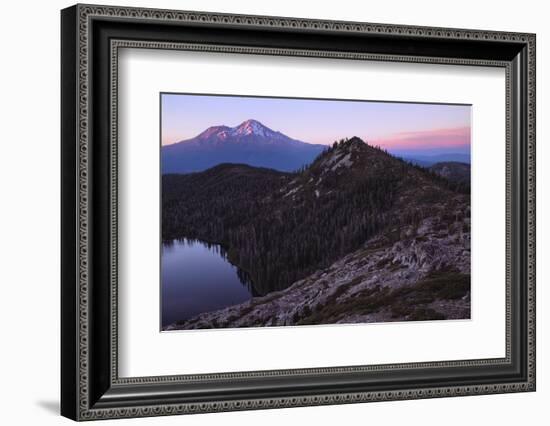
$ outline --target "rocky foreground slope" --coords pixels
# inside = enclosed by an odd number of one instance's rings
[[[437,216],[424,218],[417,227],[409,225],[371,239],[360,249],[344,257],[329,267],[295,283],[287,289],[215,312],[205,313],[189,320],[170,325],[167,330],[232,327],[276,326],[289,325],[378,322],[416,320],[465,319],[470,317],[470,243],[469,220],[456,221],[450,225]],[[396,241],[395,234],[399,234],[400,239]]]

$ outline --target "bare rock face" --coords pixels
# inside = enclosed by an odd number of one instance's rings
[[[430,170],[443,177],[453,182],[470,183],[470,164],[465,163],[448,161],[449,162],[440,162],[435,164],[430,167]]]
[[[431,215],[412,225],[396,226],[366,242],[362,248],[342,258],[330,266],[294,283],[287,289],[269,294],[219,311],[202,314],[189,320],[169,325],[168,330],[211,328],[248,327],[340,323],[357,323],[417,320],[466,319],[470,317],[470,233],[468,211],[466,204],[458,200],[455,211],[449,212],[448,206],[441,206]]]

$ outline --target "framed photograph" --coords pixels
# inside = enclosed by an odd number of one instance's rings
[[[85,420],[529,391],[535,391],[535,35],[487,31],[85,5],[77,5],[61,11],[62,83],[62,370],[61,413],[74,420]]]

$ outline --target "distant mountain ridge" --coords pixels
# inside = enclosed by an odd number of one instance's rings
[[[162,147],[161,154],[162,174],[178,174],[202,171],[223,163],[245,164],[256,167],[268,168],[286,172],[295,171],[312,162],[327,146],[310,144],[292,138],[278,131],[274,131],[257,120],[249,119],[234,127],[222,125],[210,127],[195,137]]]
[[[395,152],[391,152],[392,154],[405,160],[424,167],[429,167],[442,162],[456,162],[470,164],[471,160],[470,154],[460,153],[444,153],[429,155],[417,153],[409,152],[405,153]]]

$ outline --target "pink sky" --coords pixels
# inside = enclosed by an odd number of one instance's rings
[[[435,145],[441,148],[464,148],[470,146],[471,131],[470,127],[457,127],[455,128],[446,128],[411,131],[396,132],[380,138],[371,139],[370,143],[377,145],[389,150],[402,149],[428,149]]]
[[[258,120],[271,129],[307,143],[328,144],[343,138],[357,136],[374,145],[379,145],[391,151],[448,151],[455,149],[459,152],[469,153],[471,122],[471,105],[397,102],[281,98],[188,94],[162,94],[162,145],[169,144],[192,138],[211,126],[222,125],[233,127],[248,119]]]

